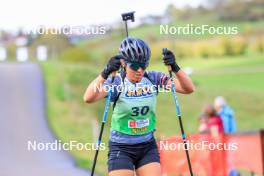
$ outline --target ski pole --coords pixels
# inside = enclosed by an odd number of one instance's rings
[[[172,75],[172,71],[171,66],[168,66],[169,75],[171,80],[172,80],[172,90],[174,97],[174,101],[176,106],[176,110],[179,121],[182,137],[184,144],[184,149],[187,157],[188,165],[190,173],[191,176],[193,176],[193,174],[190,158],[187,146],[186,139],[186,135],[184,131],[183,125],[181,117],[180,106],[179,104],[177,95],[174,82]],[[163,48],[163,54],[164,56],[167,51],[167,48]]]
[[[110,89],[108,93],[108,94],[105,106],[104,111],[101,127],[99,136],[96,147],[96,152],[94,157],[92,169],[91,176],[95,175],[94,174],[96,164],[99,151],[99,145],[100,147],[103,132],[105,123],[107,118],[108,111],[110,103],[110,101],[112,94],[112,89]],[[112,76],[111,84],[113,83],[115,76],[116,73],[113,73]]]
[[[112,94],[112,90],[110,89],[108,93],[108,94],[104,110],[104,112],[101,127],[98,140],[97,143],[95,157],[94,157],[92,169],[91,176],[95,175],[94,174],[96,164],[98,155],[99,153],[99,145],[100,147],[103,132],[107,117],[109,107],[110,103],[110,101]],[[136,12],[127,12],[129,13],[125,13],[121,14],[122,16],[123,21],[125,21],[126,37],[128,37],[128,30],[127,21],[130,20],[133,22],[134,22],[134,13]],[[112,75],[111,85],[113,83],[116,72],[115,71]],[[121,62],[123,65],[123,62],[121,58]]]

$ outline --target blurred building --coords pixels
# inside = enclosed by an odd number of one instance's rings
[[[15,43],[17,47],[16,52],[16,60],[22,62],[24,62],[28,60],[29,58],[28,48],[26,47],[28,43],[28,36],[21,31],[20,31],[16,37],[15,39]]]
[[[6,48],[0,45],[0,61],[5,61],[6,60],[7,56]]]

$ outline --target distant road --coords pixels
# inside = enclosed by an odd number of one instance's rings
[[[45,113],[45,88],[41,71],[37,64],[27,64],[29,63],[18,64],[0,63],[0,176],[90,176],[88,172],[76,167],[72,158],[65,151],[28,151],[28,141],[49,142],[53,142],[56,140],[48,128]]]

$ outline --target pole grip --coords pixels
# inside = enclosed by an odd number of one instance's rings
[[[170,78],[172,78],[172,70],[171,65],[167,65],[167,68],[169,72]],[[162,51],[163,56],[165,56],[165,54],[166,54],[168,49],[167,48],[163,48]]]
[[[114,81],[114,79],[117,73],[117,71],[115,71],[111,73],[112,78],[111,83],[115,82]],[[125,63],[124,59],[120,59],[121,65],[123,67],[125,67]]]

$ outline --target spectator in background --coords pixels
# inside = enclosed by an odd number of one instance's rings
[[[217,115],[213,105],[211,104],[207,105],[203,108],[203,112],[208,118],[209,116],[207,125],[210,136],[209,141],[210,139],[210,143],[218,144],[219,143],[223,143],[223,139],[224,129],[222,121],[220,117],[220,116]],[[221,169],[225,167],[225,153],[221,151],[216,149],[217,150],[210,150],[208,158],[210,162],[211,166],[212,173],[209,175],[224,175],[223,169]]]
[[[233,133],[236,132],[236,125],[234,116],[234,112],[227,104],[225,100],[222,96],[217,96],[214,101],[214,107],[217,113],[220,117],[222,120],[224,128],[224,132],[227,134]]]
[[[223,96],[217,96],[214,101],[214,106],[217,112],[217,113],[221,118],[223,122],[224,128],[225,135],[226,134],[231,134],[236,132],[236,124],[234,115],[234,111],[228,106]],[[232,176],[238,176],[240,175],[238,171],[234,168],[231,168],[228,172],[229,174],[227,175]],[[227,165],[233,165],[228,162],[230,161],[227,161]]]
[[[199,133],[205,133],[209,132],[208,125],[208,121],[209,117],[204,113],[201,113],[199,117],[199,128],[198,129]]]
[[[209,130],[213,136],[219,136],[217,135],[222,134],[224,133],[224,129],[222,120],[221,120],[220,116],[217,115],[216,110],[215,110],[213,105],[206,105],[203,110],[203,112],[205,115],[205,116],[209,117],[208,120],[207,126]]]

